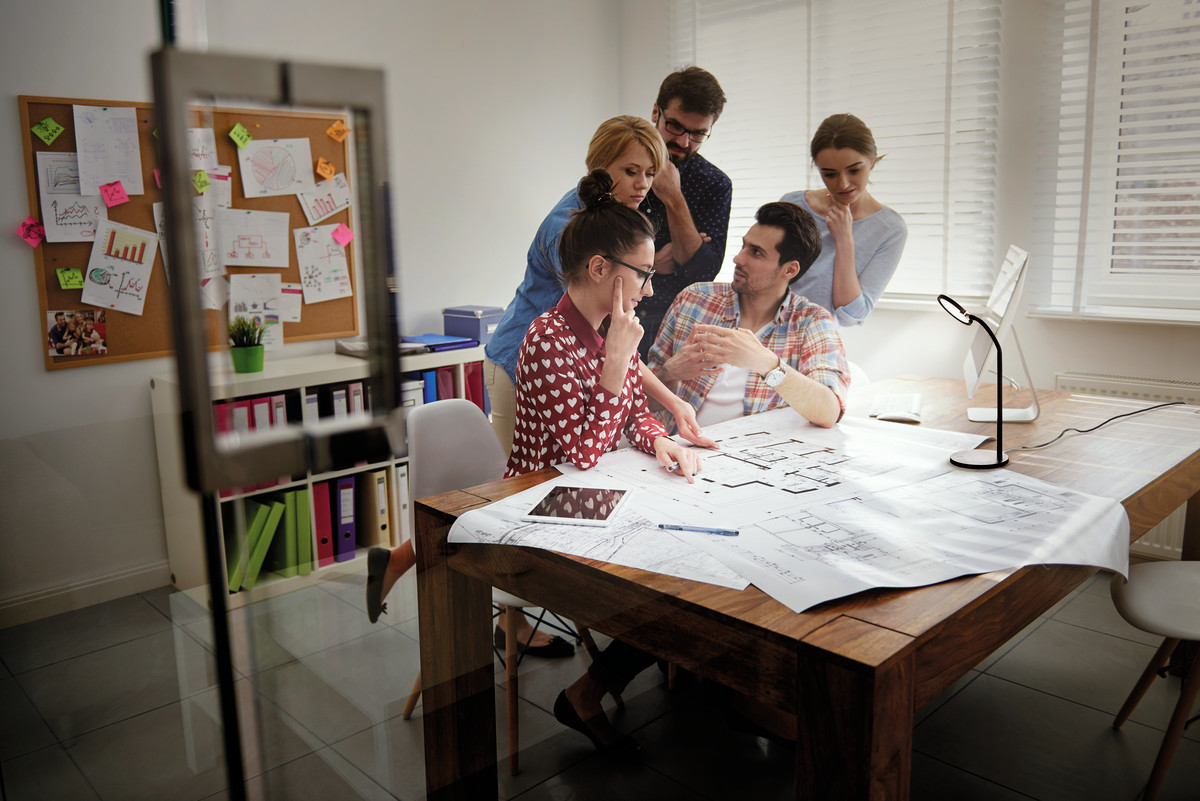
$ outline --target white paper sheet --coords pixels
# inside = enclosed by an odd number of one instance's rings
[[[315,192],[299,194],[301,205],[310,225],[314,225],[324,219],[350,206],[351,202],[351,194],[347,179],[344,174],[338,173],[331,179],[316,184]]]
[[[107,208],[100,195],[84,196],[80,194],[79,170],[76,154],[72,152],[52,152],[42,151],[37,153],[39,192],[46,242],[94,241],[97,228],[107,219]]]
[[[279,313],[281,302],[281,282],[279,273],[254,274],[234,274],[229,277],[229,319],[240,316],[256,319],[266,327],[262,343],[267,351],[283,347],[283,333]]]
[[[286,268],[289,263],[288,227],[291,219],[287,212],[258,211],[243,209],[217,209],[222,259],[225,266],[233,265]]]
[[[208,170],[217,167],[217,161],[214,131],[210,128],[188,128],[187,133],[187,140],[189,163],[189,171]]]
[[[86,196],[99,195],[99,186],[119,180],[128,196],[144,194],[137,128],[137,113],[134,107],[98,107],[75,105],[73,109],[80,181],[80,193]]]
[[[281,322],[301,322],[303,298],[303,291],[300,283],[282,282],[281,287],[281,304],[279,315]]]
[[[311,304],[351,296],[352,289],[345,249],[333,239],[332,232],[337,225],[327,225],[295,229],[293,233],[304,298],[304,302]]]
[[[158,241],[158,234],[107,220],[98,230],[84,278],[84,287],[81,298],[84,303],[141,316],[148,289]]]
[[[216,310],[223,308],[228,301],[230,291],[228,282],[224,277],[216,276],[200,280],[201,302],[202,308]]]
[[[238,152],[244,192],[247,198],[312,192],[316,189],[310,147],[308,138],[253,140]]]

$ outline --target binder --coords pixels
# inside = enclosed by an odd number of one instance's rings
[[[332,389],[332,413],[334,418],[344,418],[348,416],[347,395],[347,389],[343,387]]]
[[[347,388],[349,399],[349,411],[351,415],[362,414],[366,412],[363,382],[359,381],[350,383]]]
[[[438,399],[437,386],[437,370],[421,371],[421,378],[424,384],[423,395],[423,401],[426,403],[432,403]]]
[[[261,533],[269,516],[269,510],[266,506],[250,501],[245,501],[245,508],[252,518],[252,522],[247,530],[244,542],[237,542],[236,529],[232,567],[230,571],[228,588],[231,593],[239,591],[243,585],[251,586],[242,579],[247,573],[250,560]]]
[[[319,395],[315,390],[306,394],[304,400],[303,416],[302,418],[304,423],[309,423],[316,422],[319,418]]]
[[[455,370],[454,366],[446,366],[437,368],[436,373],[436,400],[456,398],[455,389]]]
[[[313,483],[313,496],[312,501],[314,513],[314,521],[316,538],[317,560],[318,566],[326,566],[335,563],[334,554],[331,509],[329,493],[330,489],[330,482]]]
[[[305,487],[295,491],[296,499],[296,516],[297,568],[299,575],[309,575],[313,569],[313,541],[309,497],[309,492]]]
[[[345,476],[337,479],[334,489],[334,496],[330,501],[333,512],[333,543],[334,560],[338,562],[352,560],[355,555],[355,476]]]
[[[253,429],[253,420],[250,399],[245,399],[228,403],[231,426],[231,430],[238,433],[247,433]],[[240,492],[247,493],[257,489],[257,485],[247,485],[240,488]]]
[[[219,439],[221,435],[233,430],[231,411],[232,412],[231,404],[227,402],[217,402],[213,404],[214,425],[214,429]],[[219,497],[229,497],[233,495],[234,490],[231,488],[223,488],[219,490]]]
[[[277,394],[270,397],[271,422],[271,426],[277,428],[286,428],[288,424],[287,405],[286,394]],[[285,475],[280,477],[276,482],[280,484],[285,484],[293,481],[293,477],[289,475]]]
[[[298,575],[297,554],[297,491],[288,491],[283,494],[284,508],[282,526],[282,530],[276,537],[269,554],[268,565],[272,571],[283,577],[293,577]]]
[[[271,397],[264,396],[251,399],[251,427],[255,430],[266,430],[272,427],[271,414]],[[279,482],[275,479],[269,479],[258,483],[257,488],[262,489],[274,486]]]
[[[390,548],[390,509],[387,470],[380,470],[360,476],[361,491],[358,493],[360,501],[357,517],[358,524],[357,531],[358,544],[364,547],[376,546]]]
[[[279,501],[273,501],[270,507],[270,511],[254,545],[247,563],[245,578],[243,583],[245,587],[249,588],[254,586],[284,512],[285,504]]]
[[[486,414],[487,412],[483,379],[482,362],[472,362],[463,364],[464,369],[465,397],[474,403]]]

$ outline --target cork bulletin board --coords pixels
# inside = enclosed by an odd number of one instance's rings
[[[141,315],[96,307],[82,302],[82,287],[61,286],[59,270],[86,270],[95,243],[91,241],[50,242],[43,240],[32,251],[38,287],[38,341],[48,370],[173,355],[167,277],[164,270],[161,241],[156,251]],[[195,112],[194,125],[213,128],[217,164],[233,167],[229,181],[233,208],[289,214],[288,267],[226,266],[226,273],[278,273],[285,284],[302,282],[291,230],[311,226],[295,194],[246,198],[243,190],[237,146],[227,133],[240,123],[255,140],[307,138],[313,162],[311,171],[322,158],[348,180],[347,146],[326,133],[335,121],[347,124],[343,114],[205,107]],[[103,100],[18,96],[30,215],[40,223],[65,220],[81,209],[69,202],[42,209],[37,152],[66,153],[75,152],[74,106],[134,109],[144,194],[130,194],[128,202],[106,208],[109,221],[152,232],[156,230],[152,205],[165,199],[154,175],[157,161],[153,104]],[[300,322],[282,322],[284,342],[349,337],[359,334],[357,303],[354,295],[302,305]],[[103,349],[81,349],[81,354],[56,353],[50,342],[51,313],[62,310],[95,328],[102,338]],[[227,309],[206,311],[211,349],[223,347]],[[31,129],[47,117],[63,128],[49,145]],[[320,221],[318,225],[352,224],[349,206]],[[352,247],[345,248],[352,291],[356,292]]]

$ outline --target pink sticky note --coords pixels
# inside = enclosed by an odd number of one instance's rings
[[[45,238],[44,226],[31,215],[26,218],[18,227],[17,232],[31,247],[37,247]]]
[[[332,236],[338,243],[344,247],[354,238],[354,233],[344,224],[339,224],[332,232]]]
[[[160,170],[157,168],[153,168],[153,172],[156,185],[160,190],[162,187],[162,183]]]
[[[111,183],[104,184],[99,187],[103,199],[108,208],[128,202],[129,198],[124,189],[122,184],[119,180]]]

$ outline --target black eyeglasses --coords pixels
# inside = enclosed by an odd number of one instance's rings
[[[627,263],[614,258],[609,255],[602,255],[603,258],[630,269],[643,278],[640,288],[644,289],[649,282],[655,271],[652,269],[648,271],[639,268]]]
[[[711,133],[708,131],[695,131],[687,130],[677,122],[663,115],[663,122],[665,130],[673,136],[678,136],[686,134],[688,138],[691,142],[699,144],[706,140]]]

